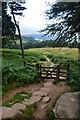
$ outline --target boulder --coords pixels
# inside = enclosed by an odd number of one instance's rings
[[[57,116],[59,118],[77,118],[80,114],[80,91],[78,92],[70,93],[66,93],[60,97],[57,101],[56,105],[55,106],[55,116]]]

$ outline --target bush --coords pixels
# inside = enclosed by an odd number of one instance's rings
[[[46,61],[46,58],[45,57],[41,57],[40,60],[41,61]]]
[[[52,58],[54,56],[52,54],[48,54],[47,56],[48,58]]]
[[[16,86],[15,84],[15,87],[13,83],[19,83],[19,86],[23,86],[37,81],[37,75],[36,68],[32,68],[28,69],[24,68],[25,67],[18,68],[11,66],[7,66],[3,68],[2,71],[3,75],[2,73],[2,79],[3,77],[2,81],[3,87],[2,85],[3,93],[4,94],[9,91],[10,87],[9,89],[9,84],[13,84],[14,89]]]
[[[78,66],[78,59],[69,57],[68,56],[58,55],[54,55],[51,59],[52,62],[56,64],[57,63],[61,64],[62,65],[63,63],[64,67],[67,67],[67,62],[69,62],[71,67],[73,68]]]
[[[79,76],[80,73],[79,73],[77,69],[73,69],[75,70],[70,70],[67,77],[67,82],[70,87],[72,92],[79,91],[80,89]]]

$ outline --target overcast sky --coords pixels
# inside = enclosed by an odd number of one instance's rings
[[[24,34],[28,34],[26,33],[30,34],[28,33],[32,34],[37,33],[39,32],[36,32],[44,28],[46,23],[47,23],[46,18],[44,13],[48,8],[49,10],[49,6],[47,4],[48,2],[53,3],[56,1],[54,0],[26,0],[25,8],[26,7],[27,8],[24,12],[24,17],[20,17],[19,22],[19,23],[21,29],[21,33]]]

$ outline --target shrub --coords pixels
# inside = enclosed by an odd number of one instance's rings
[[[79,73],[77,69],[73,69],[75,70],[70,70],[67,77],[67,82],[70,87],[72,92],[79,91],[80,89],[79,77]]]

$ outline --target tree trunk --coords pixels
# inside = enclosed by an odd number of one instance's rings
[[[17,23],[13,12],[12,11],[13,18],[18,31],[19,35],[20,43],[21,47],[22,55],[24,65],[25,67],[26,63],[24,57],[24,51],[22,42],[22,38],[19,26]]]

